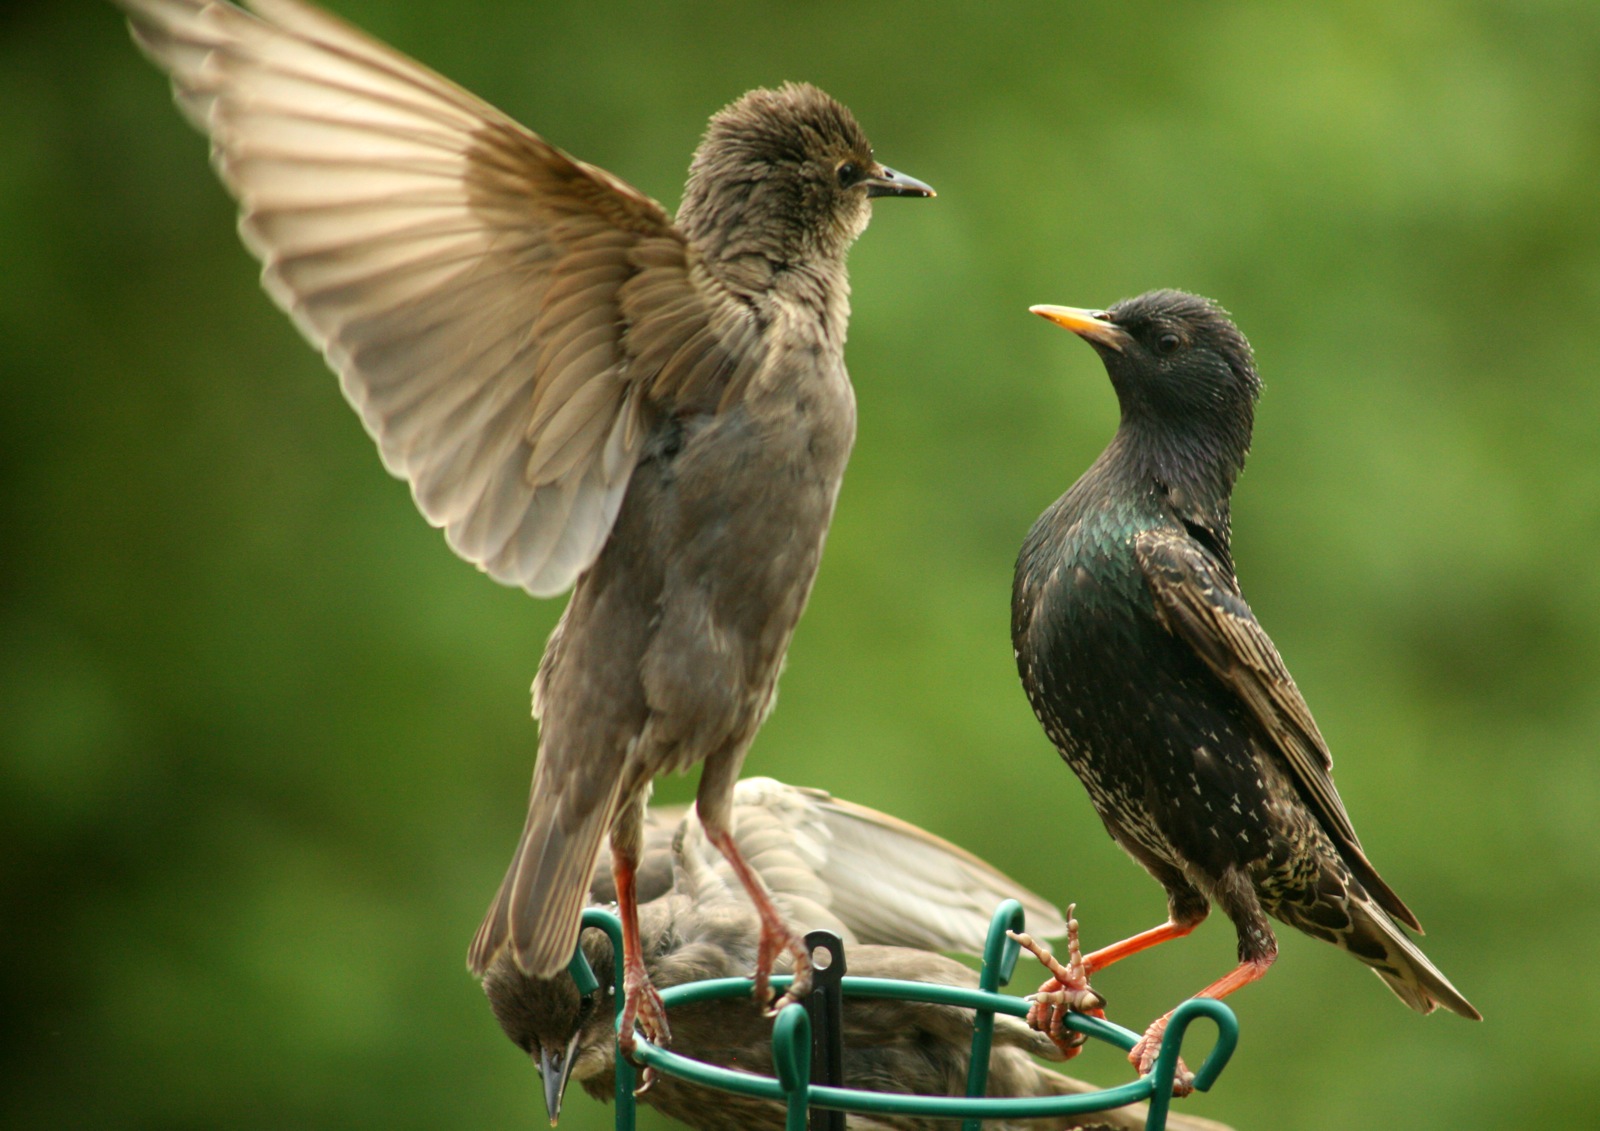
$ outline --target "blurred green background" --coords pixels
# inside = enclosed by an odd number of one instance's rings
[[[1347,955],[1287,931],[1273,975],[1236,998],[1244,1042],[1216,1092],[1186,1107],[1249,1129],[1573,1127],[1595,1123],[1600,916],[1600,380],[1600,7],[1588,2],[976,6],[957,2],[655,5],[338,0],[339,11],[672,207],[705,118],[748,87],[809,78],[854,107],[885,161],[937,186],[936,202],[886,202],[854,255],[850,362],[860,401],[860,437],[820,577],[773,715],[747,768],[884,808],[968,845],[1080,914],[1090,947],[1160,921],[1161,891],[1111,844],[1032,718],[1017,684],[1007,636],[1011,561],[1028,524],[1094,457],[1115,427],[1115,400],[1090,349],[1025,312],[1035,302],[1096,306],[1162,284],[1215,295],[1254,342],[1266,383],[1254,453],[1235,500],[1236,552],[1247,594],[1296,674],[1336,754],[1338,783],[1373,859],[1431,929],[1425,948],[1489,1019],[1413,1016]],[[204,153],[108,5],[14,0],[0,8],[0,932],[0,1109],[8,1126],[126,1128],[532,1128],[544,1125],[535,1071],[499,1033],[462,959],[520,828],[535,742],[527,689],[559,605],[496,586],[454,558],[389,477],[322,364],[260,292]],[[1230,967],[1234,936],[1219,915],[1196,935],[1102,977],[1116,1017],[1135,1028]],[[1120,1056],[1099,1047],[1073,1068],[1105,1083],[1127,1078]],[[605,1127],[608,1112],[574,1090],[564,1128]],[[693,782],[674,778],[657,797],[686,800]]]

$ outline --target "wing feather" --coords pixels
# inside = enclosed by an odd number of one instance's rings
[[[1172,634],[1190,645],[1219,679],[1248,709],[1273,748],[1285,762],[1307,803],[1374,897],[1393,915],[1418,930],[1416,917],[1379,876],[1365,855],[1331,776],[1332,756],[1283,660],[1240,593],[1231,571],[1225,569],[1193,539],[1172,529],[1142,531],[1135,539],[1136,554],[1159,616]]]
[[[212,139],[213,163],[241,204],[241,236],[262,264],[265,289],[327,358],[391,473],[407,480],[420,510],[456,552],[500,580],[543,596],[563,591],[594,561],[608,536],[654,413],[714,409],[719,382],[747,378],[763,360],[751,313],[712,282],[660,205],[604,171],[572,158],[456,85],[338,20],[297,0],[254,0],[251,11],[209,0],[121,0],[144,52],[171,75],[180,107]]]
[[[881,812],[833,797],[824,791],[787,785],[769,778],[747,778],[736,784],[734,796],[735,840],[748,861],[776,897],[787,897],[822,910],[846,926],[859,942],[981,954],[992,915],[1002,900],[1015,897],[1024,905],[1030,931],[1049,938],[1065,933],[1065,922],[1058,909],[984,861],[942,838]],[[706,840],[692,813],[679,840],[685,875],[683,890],[702,899],[709,889],[739,891],[732,872]],[[800,930],[820,924],[797,923]]]

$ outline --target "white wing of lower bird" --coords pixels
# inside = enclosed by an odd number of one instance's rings
[[[822,790],[788,785],[767,777],[741,779],[734,792],[735,836],[746,859],[776,896],[810,903],[847,927],[859,942],[980,955],[995,908],[1004,899],[1015,898],[1024,906],[1029,931],[1041,937],[1060,937],[1067,927],[1059,908],[968,851],[896,817],[834,797]],[[738,885],[722,858],[706,840],[692,811],[680,829],[678,856],[683,878],[702,898],[717,890],[738,893]]]

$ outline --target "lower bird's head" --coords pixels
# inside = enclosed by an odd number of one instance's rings
[[[841,260],[870,218],[870,199],[885,196],[933,197],[930,186],[880,164],[865,134],[848,108],[812,85],[790,83],[775,90],[754,89],[714,115],[693,160],[677,222],[696,244],[716,259],[755,255],[779,264]]]
[[[483,990],[504,1033],[533,1060],[541,1075],[546,1108],[552,1127],[558,1121],[565,1089],[570,1079],[586,1080],[613,1067],[614,1048],[613,955],[609,939],[599,930],[585,931],[581,944],[600,985],[592,993],[581,993],[572,976],[566,970],[552,978],[529,977],[517,967],[508,947],[502,951],[483,978]]]
[[[1237,473],[1250,445],[1254,406],[1261,387],[1250,344],[1219,305],[1207,298],[1174,290],[1157,290],[1124,300],[1103,311],[1044,305],[1034,306],[1031,311],[1078,334],[1100,354],[1118,396],[1125,426],[1133,426],[1150,444],[1191,452],[1194,459]]]

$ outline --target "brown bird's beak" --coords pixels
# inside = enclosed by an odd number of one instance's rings
[[[1036,305],[1029,308],[1030,312],[1045,318],[1077,334],[1092,344],[1106,347],[1120,353],[1129,339],[1128,334],[1115,324],[1104,319],[1105,312],[1051,305]]]
[[[935,190],[927,184],[907,175],[880,165],[874,174],[865,179],[868,197],[897,196],[930,198],[936,196]]]
[[[545,1104],[551,1127],[557,1126],[564,1093],[577,1053],[580,1033],[575,1033],[569,1041],[564,1053],[552,1053],[549,1049],[541,1047],[539,1055],[539,1068],[542,1079]]]

